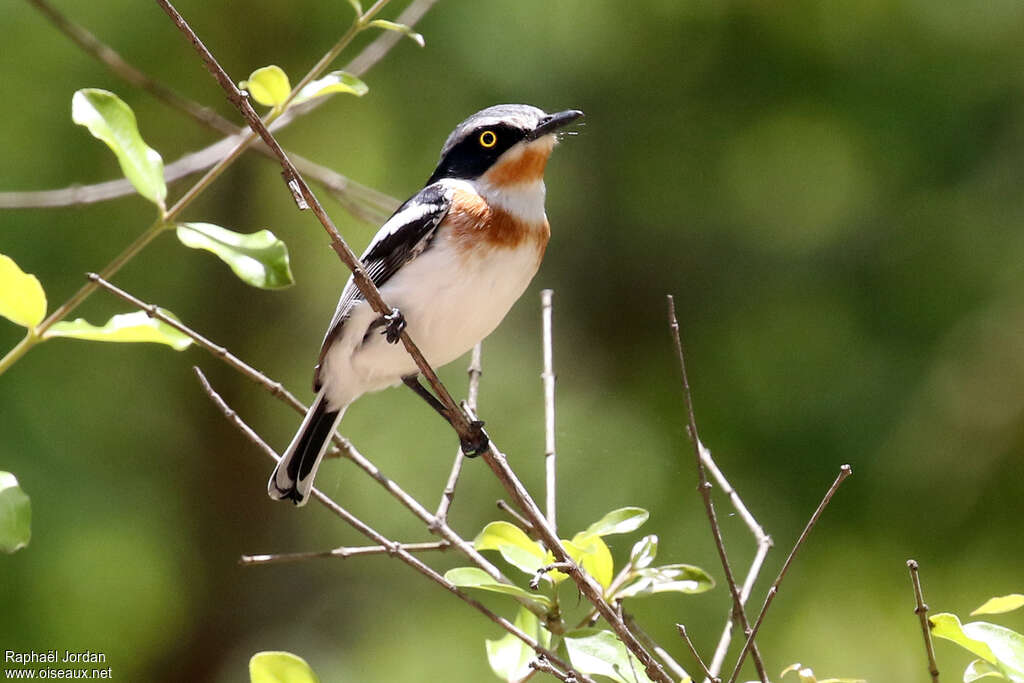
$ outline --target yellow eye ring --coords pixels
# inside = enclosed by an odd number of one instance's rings
[[[497,136],[492,130],[486,130],[479,135],[479,144],[485,148],[491,148],[495,146],[497,142]]]

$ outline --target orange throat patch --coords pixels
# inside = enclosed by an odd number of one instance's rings
[[[550,228],[546,219],[538,223],[522,220],[506,210],[490,206],[481,196],[460,189],[455,191],[446,221],[451,227],[450,239],[460,254],[467,257],[482,250],[527,248],[530,244],[536,249],[538,265],[543,256],[550,236]]]

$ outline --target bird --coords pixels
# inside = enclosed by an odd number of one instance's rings
[[[373,310],[350,276],[328,327],[314,372],[315,398],[267,484],[269,497],[302,506],[308,501],[318,467],[348,406],[362,395],[405,383],[442,415],[447,414],[442,404],[419,382],[419,369],[405,348],[397,343],[405,329],[432,367],[440,367],[460,357],[497,327],[537,273],[551,234],[546,214],[544,172],[550,155],[565,127],[583,117],[582,111],[571,109],[550,114],[536,107],[517,103],[487,107],[463,120],[445,140],[437,166],[422,189],[406,201],[383,223],[361,257],[362,265],[392,311],[384,316]],[[475,422],[476,440],[460,444],[467,457],[480,454],[489,444],[481,422]]]

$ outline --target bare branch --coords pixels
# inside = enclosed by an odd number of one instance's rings
[[[919,575],[919,566],[917,560],[909,559],[907,563],[915,595],[916,606],[914,612],[919,618],[922,630],[932,683],[939,683],[939,673],[935,656],[930,627],[927,615],[928,607],[924,600]]]
[[[734,683],[738,675],[745,658],[762,623],[766,613],[778,591],[779,586],[795,556],[826,507],[843,481],[853,473],[850,465],[844,464],[835,480],[827,492],[808,522],[785,561],[778,575],[769,589],[761,610],[743,648],[740,652],[734,669],[728,683]]]
[[[623,612],[623,617],[625,622],[632,631],[635,632],[639,640],[654,653],[671,672],[677,678],[681,681],[689,680],[689,675],[682,666],[639,625],[631,614]],[[623,603],[619,602],[620,610]]]
[[[555,383],[556,379],[553,369],[552,328],[552,302],[553,290],[546,289],[541,291],[542,309],[542,331],[543,367],[542,378],[544,389],[545,423],[545,461],[546,483],[546,514],[548,523],[553,529],[557,529],[556,520],[556,461],[555,438]]]
[[[679,363],[686,411],[688,432],[695,451],[697,470],[699,479],[698,488],[702,498],[725,577],[733,602],[733,614],[740,622],[746,634],[751,635],[752,631],[744,607],[744,600],[737,584],[728,558],[713,502],[711,498],[711,485],[707,479],[702,451],[704,451],[697,428],[692,398],[687,376],[683,349],[673,296],[668,294],[668,306],[669,324]],[[768,683],[768,677],[756,645],[752,644],[754,662],[762,683]]]
[[[240,557],[239,564],[245,566],[272,564],[306,561],[311,559],[328,558],[346,559],[359,556],[384,554],[394,556],[398,548],[410,553],[434,551],[444,551],[452,547],[448,541],[422,543],[403,543],[392,546],[379,545],[356,547],[341,547],[323,551],[278,554],[244,555]]]
[[[391,541],[335,502],[318,489],[312,488],[312,496],[337,516],[376,544],[390,548],[393,555],[473,608],[532,648],[539,656],[543,656],[563,670],[572,672],[579,680],[594,683],[591,679],[575,671],[556,654],[543,647],[534,639],[506,619],[496,614],[471,597],[395,542]],[[194,366],[194,371],[204,391],[226,418],[240,430],[245,437],[276,462],[281,458],[252,428],[248,426],[212,387],[199,368]]]
[[[446,522],[449,510],[454,498],[456,486],[460,476],[465,457],[458,446],[446,486],[442,493],[442,497],[434,517],[441,522]],[[477,404],[480,378],[482,374],[481,357],[481,341],[473,347],[470,364],[467,371],[469,379],[468,383],[467,404],[470,409],[477,410]]]
[[[346,243],[316,197],[253,108],[247,96],[242,93],[186,21],[168,0],[156,0],[197,51],[207,68],[225,92],[228,98],[241,112],[251,127],[277,156],[283,169],[286,183],[294,183],[330,237],[332,247],[353,274],[353,281],[374,310],[381,315],[390,314],[391,309],[385,302],[360,261]],[[401,339],[406,348],[446,409],[448,420],[463,442],[476,441],[475,429],[466,414],[454,401],[447,389],[439,379],[407,332],[402,330]],[[368,14],[383,3],[377,2],[353,27],[368,19]],[[318,67],[326,64],[326,56],[306,77],[316,73]],[[300,82],[292,92],[299,90],[306,83]]]
[[[496,503],[497,507],[508,515],[530,536],[536,536],[536,532],[532,524],[503,499],[499,499]]]
[[[713,674],[705,663],[688,635],[686,628],[683,624],[676,624],[677,629],[694,658],[703,671],[707,679],[713,683],[721,683],[721,679]]]

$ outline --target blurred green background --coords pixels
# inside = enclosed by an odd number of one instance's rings
[[[1024,3],[903,0],[565,1],[440,1],[417,26],[428,46],[403,41],[365,77],[371,92],[362,99],[338,97],[283,132],[282,143],[367,185],[404,199],[427,179],[445,136],[466,114],[500,101],[585,110],[587,123],[559,146],[548,168],[548,210],[554,237],[535,283],[485,346],[481,411],[494,438],[535,493],[542,492],[543,449],[539,289],[554,288],[561,530],[566,537],[616,506],[641,505],[652,512],[644,531],[661,536],[660,561],[698,563],[721,581],[711,593],[633,601],[638,620],[695,672],[672,626],[681,621],[710,655],[730,604],[698,496],[665,314],[665,293],[676,294],[702,437],[776,544],[751,603],[757,604],[803,525],[843,462],[854,470],[797,559],[758,639],[772,675],[797,660],[827,675],[919,682],[928,677],[904,561],[918,558],[931,608],[965,613],[988,597],[1024,589],[1020,533],[1024,471]],[[199,350],[56,340],[32,351],[0,379],[0,468],[14,472],[33,499],[33,538],[29,548],[0,560],[0,649],[91,649],[106,653],[118,681],[241,681],[254,651],[283,648],[305,657],[326,681],[490,681],[482,640],[499,629],[396,561],[378,558],[241,568],[240,554],[325,549],[364,541],[316,504],[299,511],[265,497],[269,463],[224,420],[199,390],[189,365],[200,364],[238,412],[279,448],[286,446],[299,417]],[[115,282],[148,301],[159,304],[308,399],[311,367],[346,273],[311,214],[298,214],[274,164],[250,153],[184,214],[244,232],[270,227],[289,244],[297,285],[276,294],[246,287],[215,259],[164,236],[124,269]],[[99,182],[119,175],[113,155],[70,120],[70,95],[82,86],[112,89],[135,109],[143,137],[169,161],[217,139],[86,57],[26,2],[7,0],[0,9],[4,31],[0,190],[33,190]],[[0,250],[41,280],[53,309],[152,221],[148,202],[131,197],[85,207],[0,212]],[[299,78],[349,25],[347,2],[182,2],[177,5],[236,81],[269,62]],[[389,475],[433,509],[456,448],[451,431],[406,390],[365,397],[347,415],[342,430]],[[57,6],[160,81],[238,121],[186,42],[153,2],[60,2]],[[349,463],[330,461],[318,475],[321,488],[393,539],[428,540],[420,524]],[[468,462],[452,513],[455,528],[469,538],[493,518],[502,493],[481,461]],[[751,536],[721,499],[724,535],[740,572],[754,553]],[[348,242],[360,251],[377,229],[324,200]],[[98,324],[128,307],[100,293],[75,312]],[[968,658],[939,642],[940,669],[952,677]],[[465,359],[441,373],[458,396],[465,395]],[[0,349],[12,348],[23,332],[2,320]],[[640,534],[609,539],[619,563]],[[424,558],[441,570],[463,563],[449,552]],[[381,16],[393,19],[405,3],[396,0]],[[506,600],[486,603],[511,616]]]

